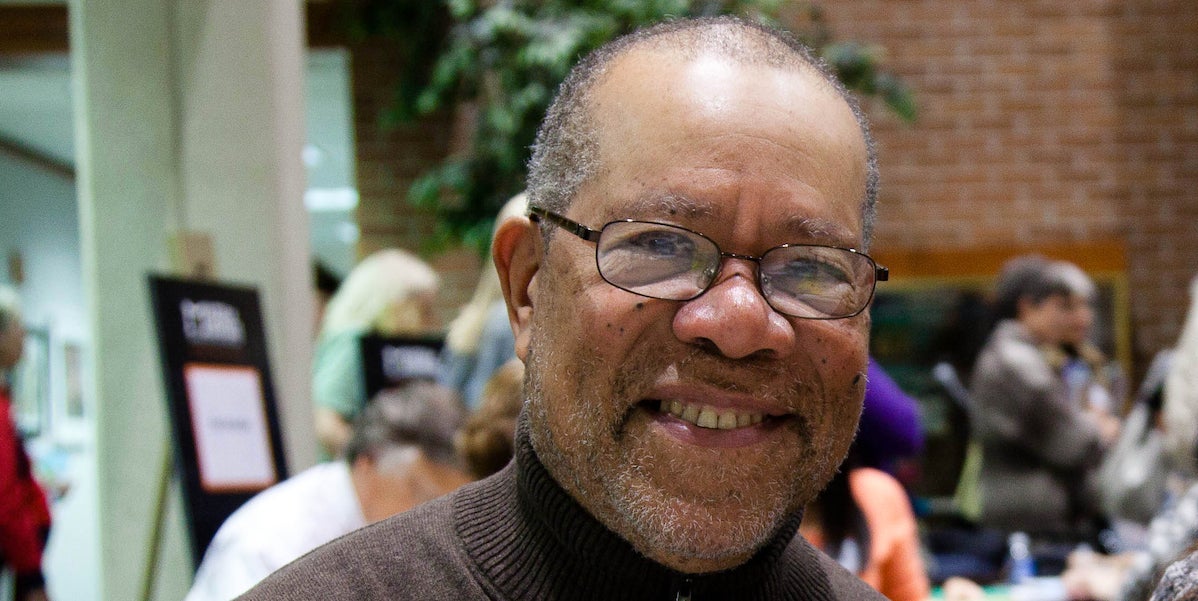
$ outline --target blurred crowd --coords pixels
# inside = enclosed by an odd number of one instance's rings
[[[917,493],[925,441],[920,402],[906,391],[871,357],[863,414],[855,444],[839,473],[806,512],[800,533],[893,600],[927,599],[937,586],[957,596],[980,596],[981,586],[1050,578],[1064,599],[1145,599],[1157,585],[1166,586],[1184,564],[1167,569],[1198,537],[1198,484],[1194,471],[1198,408],[1194,371],[1198,374],[1198,317],[1191,315],[1176,347],[1161,353],[1133,394],[1124,370],[1094,344],[1097,289],[1091,277],[1071,262],[1031,255],[1012,258],[999,273],[974,326],[985,332],[976,353],[935,376],[964,409],[967,444],[951,505],[932,508]],[[439,280],[431,268],[405,251],[385,250],[364,259],[332,296],[320,330],[314,380],[322,451],[355,464],[345,447],[365,409],[380,401],[365,399],[355,338],[370,333],[399,337],[437,337],[441,331],[432,319]],[[443,393],[454,395],[462,412],[452,437],[456,454],[444,464],[460,471],[462,482],[498,472],[512,456],[512,438],[521,406],[522,364],[514,358],[512,332],[495,271],[485,268],[474,294],[447,329],[437,381]],[[1011,540],[1026,541],[1028,569],[1014,565]],[[524,212],[523,194],[506,205],[499,218]],[[410,383],[382,395],[411,394]]]
[[[1175,346],[1160,353],[1133,393],[1121,368],[1093,344],[1096,289],[1093,280],[1073,263],[1029,254],[1006,263],[988,296],[981,349],[955,367],[940,364],[935,378],[966,413],[967,443],[951,504],[932,507],[916,492],[925,443],[921,405],[871,357],[859,433],[839,473],[806,511],[799,533],[893,601],[922,601],[942,585],[945,598],[982,598],[984,586],[1002,582],[1021,587],[1047,577],[1062,598],[1103,601],[1196,598],[1198,521],[1198,303],[1192,307]],[[227,519],[202,557],[188,601],[230,599],[314,547],[503,470],[514,454],[513,440],[523,403],[523,365],[514,355],[512,330],[496,271],[484,268],[473,296],[445,330],[437,320],[438,273],[414,253],[388,248],[366,257],[342,280],[318,265],[316,273],[322,301],[312,378],[316,430],[322,462],[258,494]],[[37,565],[50,524],[44,498],[32,478],[4,398],[0,468],[5,468],[2,557],[18,574],[18,599],[45,598]],[[372,395],[365,379],[363,339],[372,335],[391,340],[436,340],[441,354],[437,371],[393,381]],[[0,356],[6,369],[19,360],[20,314],[13,294],[0,289]],[[526,211],[522,194],[506,205],[498,219]],[[1198,278],[1190,291],[1198,299]]]

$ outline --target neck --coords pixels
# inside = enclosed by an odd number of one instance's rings
[[[370,458],[362,457],[355,461],[350,470],[352,483],[364,516],[368,522],[374,522],[408,510],[422,503],[446,494],[470,480],[461,470],[428,459],[421,454],[402,467],[390,467],[382,471]]]

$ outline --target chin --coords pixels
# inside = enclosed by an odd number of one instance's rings
[[[736,566],[747,560],[772,539],[788,518],[801,508],[816,492],[803,479],[783,477],[783,473],[812,473],[808,470],[797,472],[777,465],[778,473],[767,475],[753,469],[739,470],[731,468],[705,482],[696,474],[686,475],[686,470],[666,462],[634,454],[625,458],[624,465],[609,477],[593,481],[591,485],[602,488],[603,506],[592,509],[597,518],[626,539],[643,554],[675,569],[688,572],[716,571]]]

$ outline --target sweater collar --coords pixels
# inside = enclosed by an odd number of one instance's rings
[[[773,538],[748,562],[731,570],[701,575],[684,575],[645,557],[580,506],[549,474],[530,444],[527,420],[523,414],[517,427],[515,461],[499,473],[457,500],[457,528],[473,560],[504,599],[588,598],[599,599],[675,599],[678,593],[689,590],[695,599],[777,599],[781,591],[800,585],[813,600],[828,592],[825,579],[817,568],[816,550],[795,538],[802,512],[790,516]]]

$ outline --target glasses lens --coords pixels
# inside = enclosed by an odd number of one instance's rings
[[[836,318],[854,315],[862,310],[872,297],[874,286],[874,265],[867,256],[844,249],[818,246],[787,246],[773,249],[762,258],[760,275],[762,291],[772,306],[782,313],[805,318]]]
[[[687,300],[700,294],[712,280],[719,265],[719,252],[714,242],[696,233],[670,225],[647,222],[623,221],[607,224],[602,231],[597,248],[597,264],[601,276],[611,284],[628,291],[650,297],[671,300]]]

